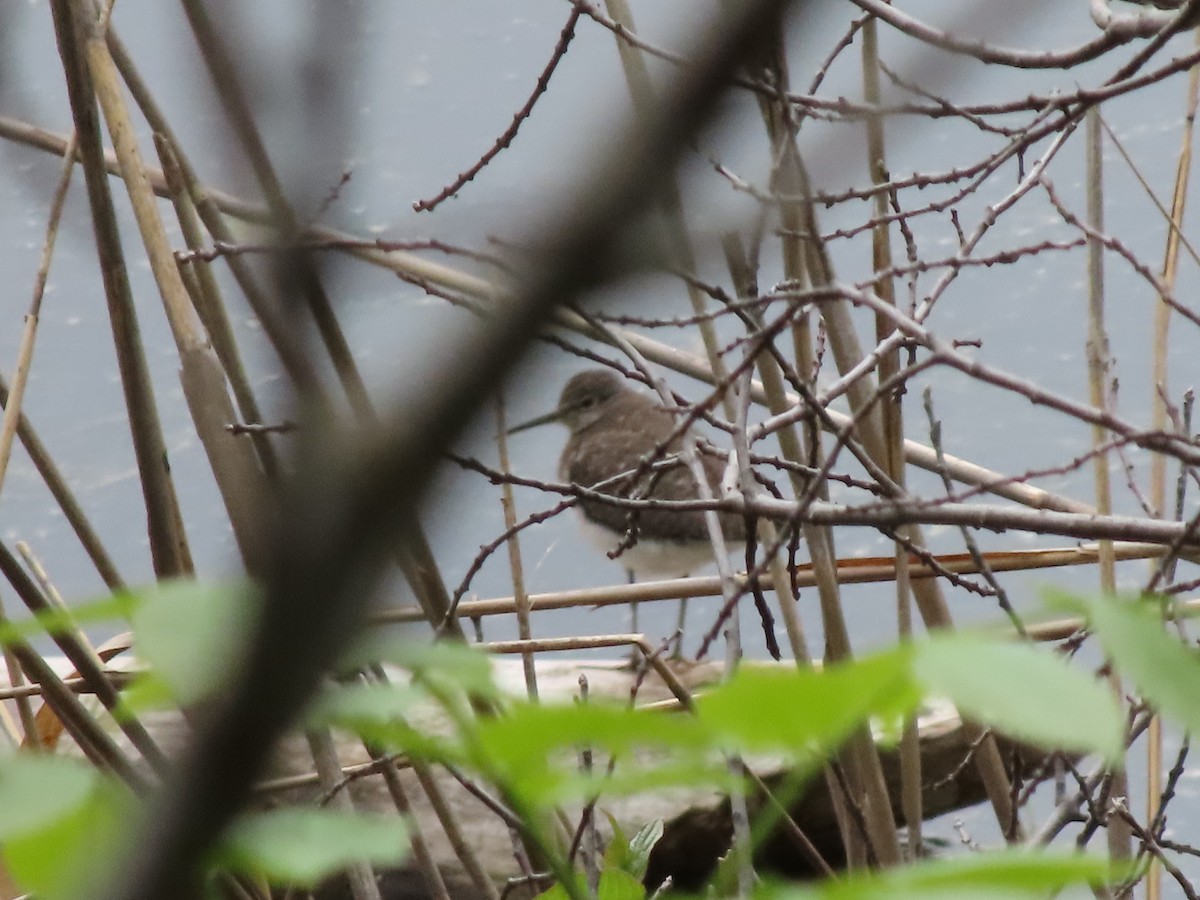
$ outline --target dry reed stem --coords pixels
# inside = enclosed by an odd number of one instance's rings
[[[305,735],[328,806],[345,811],[353,811],[355,807],[349,792],[335,789],[341,780],[341,766],[330,730],[326,728],[310,728]],[[345,872],[353,897],[357,900],[382,900],[373,869],[367,861],[355,860],[348,865]],[[419,832],[413,831],[413,844],[415,853]]]
[[[249,574],[257,576],[261,571],[263,509],[267,499],[268,485],[253,445],[230,432],[226,426],[237,419],[228,391],[225,375],[213,348],[207,346],[180,348],[180,380],[191,417],[207,457],[230,522],[239,551]]]
[[[211,264],[198,260],[185,269],[194,275],[195,289],[189,285],[188,293],[223,368],[238,406],[242,422],[261,423],[264,419],[247,375],[232,327]],[[175,151],[165,134],[156,131],[154,139],[184,240],[189,249],[196,250],[203,246],[204,239],[197,213],[188,193],[185,179]],[[254,432],[250,437],[264,472],[270,480],[278,478],[279,462],[269,435]]]
[[[131,294],[114,208],[108,186],[93,84],[79,42],[69,0],[52,0],[51,8],[79,145],[79,155],[83,169],[124,394],[145,505],[152,560],[157,577],[164,578],[192,573],[193,567],[174,487],[167,463],[168,458]]]
[[[500,300],[506,295],[505,289],[487,280],[401,250],[375,250],[356,246],[345,251],[350,255],[408,277],[486,300]],[[947,454],[946,465],[954,480],[971,485],[993,485],[991,493],[1037,508],[1086,513],[1090,508],[1086,504],[1007,478],[999,473]],[[624,337],[651,361],[710,384],[715,381],[711,371],[702,358],[636,333],[625,333]],[[0,117],[0,136],[59,155],[63,153],[67,140],[60,135],[5,117]],[[204,185],[197,186],[213,204],[229,214],[262,225],[269,220],[269,213],[262,207]],[[937,471],[936,456],[930,447],[907,438],[904,443],[905,458],[912,464],[931,471]],[[589,337],[596,337],[591,325],[567,310],[556,310],[552,316],[556,324]],[[317,241],[362,243],[349,234],[321,226],[313,226],[304,235]],[[157,193],[167,196],[165,178],[160,170],[149,169],[146,174]],[[761,383],[752,382],[752,399],[766,406],[767,400]],[[850,423],[849,417],[835,410],[828,410],[829,416],[840,428]],[[206,217],[206,225],[218,240],[234,243],[233,235],[227,229],[220,234],[213,231],[212,223]],[[107,163],[112,174],[119,174],[115,159],[109,154]],[[255,308],[265,327],[272,319],[272,312],[261,313]],[[789,408],[799,402],[798,396],[787,394]],[[228,256],[231,267],[242,263],[236,256]]]
[[[1139,167],[1129,153],[1121,139],[1101,116],[1101,125],[1109,141],[1118,152],[1150,201],[1162,216],[1164,221],[1175,235],[1181,247],[1185,249],[1194,262],[1200,265],[1200,254],[1177,223],[1172,220],[1170,212],[1162,202]]]
[[[9,688],[0,687],[0,700],[19,700],[43,696],[42,688],[38,685],[25,683],[18,669],[17,678],[12,678],[10,674]],[[62,678],[62,685],[76,694],[93,694],[90,683],[85,679],[77,677]],[[115,685],[122,686],[133,678],[133,674],[123,670],[106,670],[105,675]],[[26,733],[33,734],[37,731],[35,723],[31,722],[32,727]]]
[[[515,604],[519,638],[528,642],[532,637],[529,615],[528,595],[525,586],[524,573],[518,535],[514,530],[517,521],[512,486],[507,480],[502,486],[502,505],[505,527],[510,533],[507,543],[510,571]],[[496,443],[501,471],[508,475],[511,470],[508,453],[506,408],[502,391],[497,394],[496,405]],[[527,695],[532,700],[536,700],[538,695],[536,670],[532,653],[524,653],[522,659]]]
[[[485,900],[500,900],[500,893],[484,869],[470,842],[465,838],[453,812],[434,776],[431,767],[422,761],[414,761],[412,768],[439,821],[457,859],[461,861],[468,875]]]
[[[98,23],[91,15],[88,0],[71,0],[76,23],[85,31],[84,51],[96,96],[100,104],[139,231],[173,336],[180,351],[200,347],[205,341],[203,330],[191,307],[176,265],[136,141],[136,133],[120,87],[120,78]]]
[[[263,779],[255,784],[254,794],[266,797],[273,794],[290,792],[299,789],[320,785],[320,778],[315,771]],[[351,782],[380,772],[379,760],[373,759],[365,762],[345,765],[340,768],[341,777],[339,785],[344,786]],[[411,768],[413,762],[405,757],[393,754],[388,757],[398,769]]]
[[[92,691],[113,717],[116,724],[142,756],[159,773],[165,769],[167,762],[164,755],[138,718],[125,708],[114,686],[108,679],[101,660],[87,641],[76,638],[77,629],[52,629],[50,636],[75,668],[80,677],[88,681]],[[0,569],[27,608],[36,615],[59,611],[56,605],[48,599],[24,571],[5,545],[0,541]],[[29,670],[22,658],[22,666],[26,668],[26,674],[40,681]]]
[[[2,706],[4,728],[15,746],[21,746],[26,738],[32,736],[36,737],[36,722],[26,689],[40,693],[40,688],[36,686],[30,688],[26,686],[24,676],[18,660],[5,643],[3,647],[3,651],[9,682],[19,693],[14,694],[20,726],[19,731],[7,708]],[[2,594],[0,596],[0,620],[7,620],[7,614],[4,609]],[[0,699],[9,699],[1,696]]]
[[[15,547],[34,579],[39,589],[51,608],[61,616],[60,628],[70,634],[88,656],[96,668],[103,669],[105,664],[96,651],[90,640],[82,628],[74,619],[64,599],[53,583],[40,560],[25,541],[17,541]]]
[[[788,106],[763,102],[760,107],[775,163],[771,187],[775,192],[805,199],[782,204],[780,211],[784,232],[782,243],[785,278],[798,284],[826,285],[832,281],[832,272],[821,241]],[[863,810],[867,834],[862,836],[836,798],[840,798],[836,776],[828,766],[825,774],[836,808],[850,867],[866,865],[870,850],[882,866],[896,865],[901,861],[895,823],[876,746],[866,727],[853,732],[838,754],[852,795],[845,798],[846,803]],[[836,575],[836,557],[832,531],[805,518],[801,527],[817,579],[819,604],[825,639],[824,657],[832,661],[853,658]],[[836,303],[822,310],[840,369],[853,355],[855,364],[862,356],[851,322]],[[793,319],[792,334],[798,379],[806,382],[816,375],[815,357],[807,312]],[[769,64],[780,91],[788,90],[786,60],[781,34],[772,36]],[[794,462],[822,463],[824,458],[819,433],[806,435],[807,447],[796,434]],[[849,399],[854,413],[873,408],[868,403],[870,387],[869,377],[852,384]],[[862,422],[858,435],[874,441],[873,460],[882,460],[880,434]],[[819,497],[828,487],[822,483],[812,486]]]
[[[697,272],[696,258],[686,222],[682,195],[675,175],[663,179],[661,202],[674,266],[685,272]],[[652,114],[655,104],[655,92],[643,54],[619,36],[616,40],[617,50],[635,110],[643,117]],[[713,322],[705,317],[708,306],[707,297],[694,282],[689,281],[684,285],[694,313],[699,318],[698,327],[715,384],[726,385],[729,379],[722,357],[719,340]],[[637,34],[628,0],[604,0],[610,16],[630,35]],[[727,392],[723,392],[721,399],[727,418],[733,419],[733,406]]]
[[[55,727],[65,728],[85,756],[97,767],[111,772],[136,791],[143,792],[149,787],[149,781],[129,760],[107,732],[103,729],[73,692],[44,660],[40,653],[22,638],[15,638],[5,643],[9,651],[17,661],[25,675],[38,686],[45,701],[44,709],[53,710]],[[35,730],[26,733],[23,746],[40,749],[51,749],[57,736],[43,736],[40,714],[35,721]],[[0,624],[9,623],[7,618],[0,609]],[[95,679],[86,679],[90,688],[95,689]]]
[[[73,134],[64,153],[62,170],[51,202],[46,231],[35,279],[32,298],[27,312],[13,375],[4,405],[4,412],[0,427],[0,496],[2,493],[13,441],[20,418],[24,392],[32,361],[41,306],[60,221],[73,170],[77,142]]]
[[[184,0],[184,9],[201,54],[217,89],[218,96],[267,200],[270,213],[269,223],[276,229],[284,252],[289,252],[302,233],[296,214],[286,196],[261,136],[236,73],[236,69],[205,8],[195,0]],[[294,260],[301,270],[298,282],[303,285],[302,293],[349,403],[362,424],[377,429],[379,421],[354,358],[326,293],[311,262],[301,255]],[[445,617],[449,607],[449,595],[420,523],[413,515],[408,523],[406,539],[396,552],[397,560],[408,582],[427,610],[430,624],[445,629],[458,640],[463,637],[456,621],[446,622]],[[297,383],[297,388],[314,387],[313,383]]]
[[[901,804],[906,822],[908,859],[919,859],[923,856],[921,755],[916,711],[904,718],[901,736]],[[900,392],[893,392],[882,398],[881,421],[886,458],[877,460],[901,492],[906,489],[906,470],[903,455],[904,426]],[[881,106],[880,67],[876,19],[868,17],[862,26],[863,101],[874,106]],[[902,542],[896,541],[896,591],[898,636],[901,643],[912,639],[912,588],[908,571],[910,554]],[[888,194],[880,189],[874,195],[874,215],[878,223],[872,230],[872,271],[881,273],[892,271],[891,237],[887,216]],[[888,179],[885,144],[884,121],[880,116],[868,116],[865,122],[868,174],[874,186],[881,188]],[[899,350],[893,350],[879,359],[878,376],[881,385],[890,383],[900,372]],[[882,301],[896,305],[895,277],[887,275],[876,280],[875,291]],[[895,326],[877,314],[875,339],[878,344],[889,337]],[[921,540],[915,528],[907,527],[900,532],[909,542]]]
[[[29,457],[72,529],[100,578],[110,590],[115,591],[125,588],[125,582],[71,489],[26,415],[22,411],[17,417],[17,433]],[[9,394],[7,384],[0,377],[0,405],[7,405]]]
[[[661,203],[673,267],[688,273],[697,271],[697,261],[690,237],[677,176],[673,173],[663,179]],[[707,316],[708,298],[693,280],[687,279],[684,285],[694,314],[710,370],[721,389],[720,399],[727,419],[734,419],[735,407],[728,390],[729,376],[724,363],[715,326]],[[624,39],[616,37],[617,50],[635,110],[643,118],[652,114],[655,105],[654,89],[643,54]],[[637,34],[632,12],[627,0],[604,0],[609,14],[627,35]],[[705,515],[712,536],[714,556],[720,567],[728,559],[715,515]],[[734,608],[729,623],[732,647],[727,640],[727,651],[734,662],[741,656],[738,613]],[[734,827],[739,836],[738,852],[748,845],[748,834],[743,822],[743,808],[738,808]],[[708,482],[692,456],[690,465],[696,478],[697,491],[704,497],[709,490]],[[680,599],[678,649],[682,647],[686,600]],[[748,863],[743,857],[739,875],[743,892],[748,889]],[[608,338],[628,354],[628,347],[621,347],[619,336],[614,334]],[[743,799],[734,799],[735,806],[744,807]],[[636,606],[633,622],[636,629]],[[692,440],[685,435],[685,442]]]
[[[557,652],[571,650],[589,650],[625,646],[634,647],[641,653],[644,659],[662,679],[667,687],[685,709],[691,709],[690,693],[670,668],[661,658],[661,654],[651,645],[643,634],[614,634],[558,638],[547,638],[527,640],[487,642],[476,645],[485,652],[498,653],[516,653]]]
[[[62,171],[51,202],[46,231],[35,280],[31,302],[27,313],[13,378],[4,400],[4,412],[0,428],[0,495],[2,493],[13,440],[22,419],[22,400],[31,364],[40,310],[59,225],[75,162],[76,140],[73,134],[64,154]],[[19,717],[25,737],[36,734],[36,725],[31,705],[26,694],[16,699]],[[5,645],[4,655],[11,685],[20,686],[24,683],[21,669],[13,653]],[[22,739],[6,709],[3,709],[4,725],[15,745],[20,746]]]
[[[721,593],[720,579],[713,576],[694,576],[686,578],[561,591],[529,595],[530,611],[590,606],[597,607],[717,595]],[[1079,546],[1068,548],[1022,551],[998,551],[982,554],[992,571],[1020,571],[1067,566],[1096,564],[1098,553],[1094,547]],[[888,557],[840,560],[836,576],[841,584],[875,583],[895,580],[895,559]],[[516,607],[512,597],[460,602],[458,612],[460,617],[469,619],[515,613]],[[938,568],[954,574],[975,574],[980,569],[969,554],[934,555]],[[1165,547],[1138,543],[1114,542],[1117,558],[1122,560],[1151,558],[1163,555]],[[423,621],[424,613],[418,609],[400,607],[376,612],[371,615],[371,623],[379,624]],[[909,565],[910,579],[938,577],[940,571],[914,558]],[[793,575],[798,588],[813,587],[817,582],[811,564],[802,564]],[[769,576],[761,576],[764,588],[774,588]]]
[[[76,19],[87,24],[86,57],[132,207],[181,362],[181,381],[187,403],[223,498],[244,560],[252,573],[258,571],[256,534],[265,486],[251,446],[226,432],[225,425],[236,419],[230,403],[225,376],[208,344],[207,336],[189,298],[169,244],[154,195],[145,176],[132,122],[120,88],[119,74],[98,23],[88,17],[86,0],[74,0]]]
[[[768,560],[771,584],[784,625],[793,659],[798,663],[808,664],[811,657],[786,565],[780,553],[771,553]],[[757,295],[757,274],[746,255],[740,236],[731,233],[723,236],[722,243],[736,296],[740,299]],[[754,362],[773,405],[781,408],[786,404],[783,380],[779,364],[772,353],[760,353]],[[747,471],[749,463],[744,457],[749,452],[744,428],[735,437],[742,490],[751,490],[755,483]],[[779,439],[787,459],[798,459],[802,456],[795,428],[791,426],[779,430]],[[780,537],[773,523],[761,520],[758,525],[762,542],[769,547],[774,546]],[[793,490],[798,494],[804,489],[798,478],[792,477]],[[749,403],[750,393],[747,383],[742,407]],[[751,311],[750,316],[761,325],[761,315]]]
[[[1193,154],[1193,132],[1197,109],[1200,104],[1200,67],[1193,66],[1189,73],[1186,118],[1178,160],[1162,274],[1163,283],[1173,294],[1178,270],[1179,248]],[[1171,308],[1160,295],[1155,306],[1151,396],[1151,427],[1161,429],[1167,427],[1167,399],[1169,392],[1167,377],[1168,338]],[[1160,716],[1151,718],[1147,732],[1147,774],[1146,821],[1153,822],[1158,815],[1162,780],[1163,731]],[[1152,454],[1150,462],[1149,500],[1161,514],[1165,514],[1166,500],[1166,457],[1162,454]],[[1146,900],[1157,900],[1161,895],[1161,871],[1157,857],[1152,855],[1146,874]],[[1195,40],[1200,46],[1200,32]],[[1129,824],[1122,819],[1125,829]]]
[[[218,204],[213,201],[211,190],[200,182],[192,165],[164,114],[117,34],[111,28],[107,34],[107,42],[114,61],[138,107],[154,132],[156,147],[161,143],[169,147],[180,178],[193,205],[214,241],[235,241]],[[295,338],[288,330],[279,310],[267,299],[245,261],[227,257],[227,263],[239,287],[288,373],[296,383],[310,387],[314,385],[316,377]],[[205,326],[225,367],[240,408],[249,421],[262,421],[253,414],[256,402],[239,372],[240,363],[235,357],[236,345],[226,340],[221,322],[206,322]],[[166,170],[147,169],[147,176],[160,196],[171,197],[178,209],[179,204]],[[257,217],[252,219],[258,224],[269,224],[270,216],[266,210],[259,208]],[[190,244],[187,216],[180,218],[186,240]],[[264,459],[264,470],[271,474],[274,470],[273,464]],[[223,307],[217,307],[216,316],[223,315]],[[216,192],[226,200],[234,199]]]
[[[446,887],[438,868],[419,828],[415,828],[415,820],[410,835],[411,849],[432,896],[444,900],[448,897]],[[381,773],[388,792],[401,815],[410,818],[410,806],[405,789],[399,778],[398,771],[394,765],[385,765]]]
[[[1098,408],[1108,408],[1108,377],[1112,363],[1105,321],[1103,248],[1099,241],[1088,238],[1088,294],[1087,359],[1090,401]],[[1089,224],[1098,232],[1104,231],[1103,160],[1098,108],[1091,108],[1086,118],[1087,156],[1087,211]],[[1100,425],[1092,427],[1093,446],[1098,451],[1094,459],[1094,486],[1096,511],[1103,516],[1112,513],[1112,502],[1109,469],[1110,454],[1101,450],[1110,436]],[[1106,837],[1109,852],[1114,860],[1128,861],[1132,856],[1132,832],[1126,823],[1118,819],[1109,821]],[[1108,596],[1115,592],[1115,559],[1111,541],[1101,540],[1099,544],[1098,568],[1101,591]],[[1112,769],[1112,789],[1118,797],[1128,795],[1128,782],[1125,765]],[[1119,674],[1114,670],[1110,672],[1108,679],[1118,704],[1124,696]]]

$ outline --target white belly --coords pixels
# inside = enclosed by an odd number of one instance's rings
[[[714,558],[711,545],[706,542],[680,542],[666,541],[640,536],[636,544],[622,553],[615,561],[639,578],[644,576],[660,578],[680,577],[694,573],[713,563]],[[580,513],[578,517],[583,532],[589,541],[606,553],[615,550],[620,539],[616,533],[589,520]],[[729,552],[740,549],[745,545],[738,543],[728,545]]]

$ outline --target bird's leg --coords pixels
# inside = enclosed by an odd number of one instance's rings
[[[630,612],[631,618],[630,631],[633,633],[638,633],[638,608],[639,604],[635,601],[630,603]],[[636,647],[631,649],[630,654],[630,662],[631,666],[636,667],[639,657],[638,649]],[[627,583],[631,585],[636,583],[636,573],[631,569],[626,569]]]
[[[638,633],[638,603],[634,601],[630,603],[631,625],[631,632]],[[636,583],[636,573],[631,569],[626,569],[627,583],[631,585]]]
[[[682,659],[682,644],[684,637],[688,602],[687,598],[680,598],[679,603],[675,636],[675,646],[670,659],[677,660]]]

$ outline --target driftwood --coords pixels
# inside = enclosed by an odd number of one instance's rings
[[[932,818],[983,802],[988,798],[975,766],[965,764],[973,751],[975,731],[965,726],[952,709],[940,708],[922,719],[920,730],[924,817]],[[732,831],[729,802],[723,799],[712,805],[685,810],[666,824],[663,835],[652,854],[644,883],[653,891],[670,875],[675,886],[684,890],[697,890],[705,883],[728,848]],[[845,867],[845,853],[826,780],[818,778],[807,784],[801,797],[789,806],[791,816],[822,857],[836,870]],[[777,827],[756,854],[757,868],[790,878],[807,879],[818,874],[787,833]],[[999,737],[998,742],[1011,778],[1014,760],[1025,774],[1042,770],[1051,756],[1040,750]],[[900,798],[900,760],[899,747],[881,747],[880,758],[895,819],[902,826],[906,821]],[[781,787],[789,774],[778,770],[759,774],[770,789]],[[762,797],[750,798],[751,817],[764,803]]]
[[[692,889],[702,885],[728,847],[731,831],[728,801],[712,790],[676,789],[602,800],[600,804],[630,834],[647,822],[662,818],[666,829],[652,855],[645,882],[653,890],[669,875],[677,888]],[[986,797],[975,766],[967,764],[975,731],[965,727],[951,707],[935,704],[921,717],[920,729],[924,782],[924,813],[929,818],[984,801]],[[465,837],[489,875],[498,882],[517,874],[510,835],[496,814],[447,772],[435,768],[434,777]],[[636,674],[624,663],[542,659],[536,664],[541,697],[559,700],[577,693],[580,675],[587,676],[591,696],[628,699]],[[411,816],[454,897],[477,896],[416,775],[409,769],[400,770],[400,780],[411,806]],[[287,739],[277,752],[275,770],[259,791],[261,805],[321,802],[325,791],[318,785],[307,743],[299,736]],[[794,821],[834,869],[844,864],[841,840],[825,778],[813,779],[790,809]],[[360,771],[343,785],[359,808],[379,811],[396,809],[379,773],[363,772],[371,757],[357,740],[342,734],[336,742],[340,764],[350,772]],[[812,869],[791,838],[778,829],[760,848],[758,863],[763,869],[797,879],[813,875]],[[186,725],[174,713],[147,717],[147,727],[169,754],[179,749],[187,735]],[[382,874],[384,897],[427,897],[419,875],[407,869]],[[692,692],[720,680],[721,664],[673,664],[676,676]],[[891,747],[880,750],[884,771],[897,822],[905,820],[899,801],[899,751]],[[1001,748],[1009,766],[1019,755],[1020,771],[1030,773],[1046,763],[1046,753],[1001,740]],[[518,660],[496,659],[495,672],[501,686],[515,694],[524,692],[523,674]],[[673,695],[653,672],[639,688],[638,702],[669,702]],[[431,708],[409,721],[427,733],[449,732],[449,724]],[[770,787],[780,787],[789,774],[776,766],[752,763],[756,774]],[[337,898],[344,886],[334,882],[321,892],[322,897]],[[762,798],[751,797],[751,809],[761,808]]]

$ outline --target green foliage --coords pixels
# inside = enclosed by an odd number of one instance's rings
[[[332,809],[304,808],[286,808],[244,817],[229,829],[217,854],[217,861],[234,871],[263,875],[272,882],[310,887],[352,862],[363,860],[376,864],[397,865],[408,855],[408,830],[403,821],[394,816],[372,816]]]
[[[1124,719],[1111,693],[1078,667],[1042,647],[951,633],[820,670],[748,665],[698,699],[692,711],[636,710],[621,702],[537,703],[501,696],[485,656],[464,646],[390,641],[367,642],[350,664],[384,661],[405,676],[389,684],[340,683],[327,689],[310,710],[310,720],[352,731],[374,744],[421,759],[455,763],[494,789],[527,823],[564,885],[550,893],[580,898],[587,889],[536,828],[564,798],[594,798],[673,785],[734,789],[727,756],[766,753],[789,760],[801,777],[817,768],[848,736],[871,721],[890,723],[914,712],[927,696],[945,697],[971,718],[1034,744],[1117,758],[1122,749]],[[103,862],[119,858],[116,845],[137,815],[136,801],[125,789],[80,761],[22,754],[0,759],[0,840],[8,867],[24,886],[51,900],[85,896]],[[191,704],[211,694],[228,677],[251,626],[254,595],[244,587],[215,587],[179,582],[124,597],[107,608],[130,613],[140,656],[152,670],[131,692],[144,704]],[[395,864],[407,850],[407,830],[399,817],[369,817],[322,809],[291,809],[248,815],[230,829],[212,858],[213,867],[309,886],[356,859]],[[1005,852],[912,866],[805,889],[764,886],[762,897],[1019,897],[1110,877],[1102,862],[1081,857],[1032,856]],[[1187,687],[1200,681],[1200,657],[1162,627],[1157,606],[1144,602],[1058,597],[1058,603],[1085,614],[1117,666],[1153,703],[1191,728],[1200,725],[1200,707]],[[654,821],[629,839],[613,820],[613,838],[602,862],[598,895],[615,900],[643,900],[641,876],[664,826]],[[616,764],[580,773],[575,754],[584,747]],[[497,714],[480,717],[471,711],[482,697]]]
[[[211,694],[234,674],[239,657],[252,630],[257,598],[247,585],[207,584],[181,579],[144,589],[139,594],[131,619],[138,655],[150,668],[150,673],[131,694],[132,698],[154,705],[169,695],[180,705],[190,705]]]
[[[606,813],[613,835],[604,857],[604,868],[620,869],[639,880],[644,876],[652,849],[664,833],[664,824],[661,818],[645,825],[628,841],[615,818]]]
[[[0,843],[34,832],[56,821],[76,807],[93,791],[99,777],[95,770],[82,761],[46,755],[25,753],[0,758]]]
[[[387,640],[367,641],[354,654],[370,662],[390,663],[411,672],[413,679],[439,694],[447,691],[456,691],[480,697],[497,698],[501,696],[492,678],[489,657],[468,646],[451,642],[433,643],[394,639]]]
[[[0,837],[6,866],[19,883],[45,900],[87,896],[87,888],[103,876],[104,862],[112,860],[132,809],[132,797],[113,780],[103,777],[81,760],[23,753],[0,760]]]
[[[110,596],[72,606],[68,609],[52,608],[35,614],[28,619],[0,622],[0,645],[10,645],[24,642],[31,638],[45,634],[53,635],[70,630],[82,624],[108,622],[114,619],[127,618],[138,603],[138,595],[130,592],[120,592]]]
[[[376,746],[405,752],[430,761],[463,764],[467,762],[456,745],[409,723],[407,714],[423,704],[426,710],[434,701],[427,691],[419,687],[405,684],[358,684],[340,686],[323,694],[309,713],[310,724],[335,726],[354,733]]]
[[[929,900],[1018,900],[1022,898],[1044,897],[1071,884],[1102,884],[1115,882],[1119,875],[1108,860],[1080,855],[1030,853],[1014,850],[1000,850],[948,860],[924,862],[877,872],[851,874],[833,882],[809,888],[781,885],[767,886],[755,895],[762,900]]]
[[[102,875],[102,866],[115,860],[137,814],[133,797],[111,778],[103,777],[82,760],[25,753],[0,759],[0,835],[5,863],[19,882],[45,900],[71,900],[88,896]],[[310,886],[354,860],[397,865],[408,853],[408,831],[403,821],[394,816],[369,816],[328,809],[295,808],[249,814],[232,825],[212,861],[227,870],[265,876],[277,882]]]
[[[606,868],[601,873],[597,891],[598,900],[642,900],[646,892],[639,878],[620,869]]]
[[[1200,681],[1200,657],[1194,647],[1185,644],[1163,621],[1163,607],[1152,598],[1125,597],[1085,598],[1058,591],[1047,592],[1048,603],[1084,616],[1097,635],[1119,673],[1131,680],[1138,690],[1149,702],[1193,731],[1200,729],[1200,704],[1195,687]]]
[[[964,715],[991,725],[1013,737],[1050,748],[1098,753],[1110,760],[1119,760],[1124,748],[1124,717],[1111,692],[1094,678],[1049,651],[1021,643],[992,641],[968,635],[937,637],[918,647],[914,662],[915,673],[931,692],[949,698]]]
[[[856,728],[872,716],[887,717],[900,716],[916,708],[922,696],[912,675],[910,651],[896,650],[848,664],[830,666],[822,671],[744,666],[732,679],[702,696],[697,702],[698,717],[718,743],[735,752],[777,751],[809,756],[816,762],[816,751],[831,752]]]
[[[596,894],[598,900],[643,900],[646,893],[641,881],[646,869],[650,852],[663,834],[663,821],[657,820],[641,828],[630,840],[612,816],[606,814],[612,830],[612,837],[602,860]],[[571,896],[560,883],[539,896],[545,900],[566,900]]]

